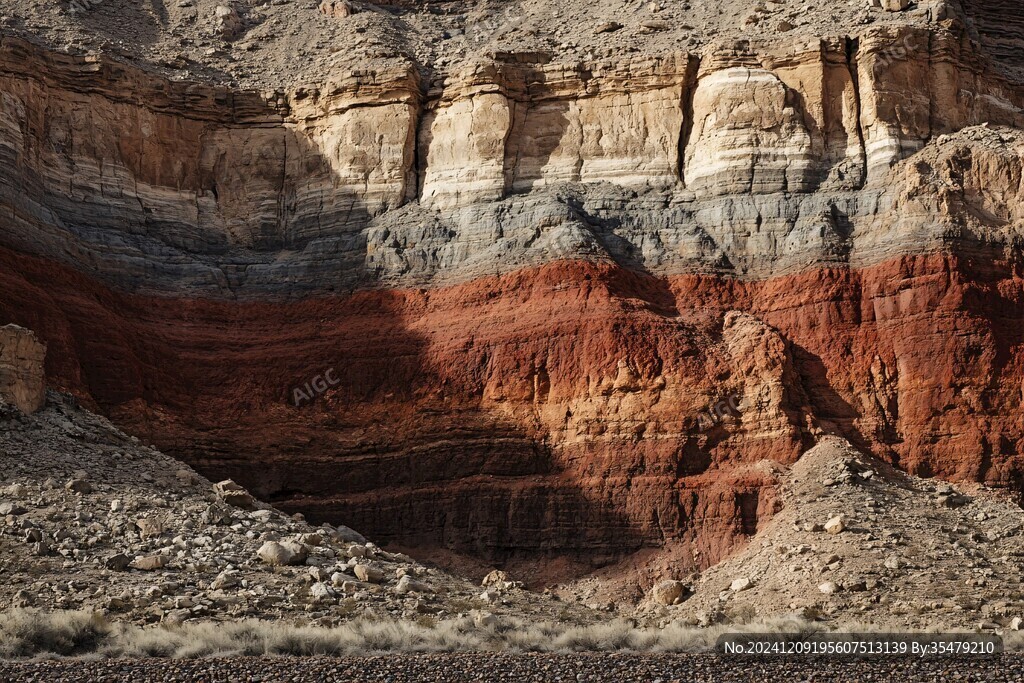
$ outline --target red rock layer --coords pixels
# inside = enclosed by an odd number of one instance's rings
[[[516,556],[567,556],[597,565],[672,538],[691,545],[696,565],[712,564],[776,510],[773,469],[761,460],[792,462],[817,433],[835,431],[916,473],[1021,487],[1024,426],[1024,277],[1008,265],[977,267],[968,259],[948,255],[908,256],[861,270],[824,268],[757,283],[694,275],[662,280],[607,264],[562,262],[435,290],[371,291],[285,303],[194,300],[135,296],[107,289],[82,274],[36,258],[0,251],[0,321],[31,327],[48,346],[49,380],[97,405],[129,431],[188,461],[212,477],[232,477],[288,509],[350,525],[383,542],[438,545],[496,562]],[[740,397],[742,415],[700,425],[700,412],[729,395]],[[335,383],[310,403],[292,405],[293,391],[329,370]]]

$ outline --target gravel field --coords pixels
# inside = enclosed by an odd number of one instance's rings
[[[293,681],[398,682],[513,681],[519,682],[598,681],[664,683],[678,681],[688,683],[742,681],[930,681],[983,682],[1024,681],[1024,656],[1006,655],[986,661],[891,659],[851,662],[832,660],[763,660],[719,657],[714,655],[678,655],[644,656],[611,654],[551,655],[476,654],[464,655],[377,656],[350,658],[232,658],[209,660],[162,660],[48,661],[25,663],[0,663],[0,681],[79,682],[91,681],[140,683],[144,681],[262,683]]]

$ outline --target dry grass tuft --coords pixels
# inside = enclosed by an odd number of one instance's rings
[[[81,655],[96,651],[111,634],[111,627],[101,616],[92,613],[77,611],[44,612],[28,609],[15,609],[0,613],[0,657],[5,658],[27,657],[42,653],[48,653],[65,656]]]
[[[201,622],[147,627],[110,623],[98,615],[82,612],[45,612],[21,609],[0,613],[0,658],[53,656],[196,658],[203,657],[286,655],[299,656],[350,656],[385,653],[420,653],[497,651],[555,653],[601,651],[676,653],[706,652],[713,649],[718,638],[725,633],[807,633],[825,630],[821,625],[794,617],[755,623],[698,628],[674,624],[663,628],[640,628],[623,620],[585,626],[554,622],[529,622],[519,619],[497,618],[483,626],[475,626],[472,616],[438,622],[355,620],[333,628],[309,627],[253,620],[233,622]],[[1024,644],[1024,636],[1007,634],[1006,649],[1020,649]]]

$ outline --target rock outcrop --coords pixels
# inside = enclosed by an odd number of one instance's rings
[[[776,464],[789,465],[825,434],[836,434],[915,474],[1021,487],[1024,384],[1024,275],[1021,271],[1024,87],[973,38],[971,24],[950,9],[900,24],[859,25],[827,37],[713,42],[696,49],[557,60],[551,52],[491,51],[435,74],[407,60],[387,60],[314,84],[266,94],[177,81],[105,58],[62,56],[9,36],[0,45],[0,319],[33,328],[49,346],[48,379],[217,480],[231,478],[259,497],[319,521],[347,522],[381,541],[438,546],[498,562],[562,555],[587,568],[670,542],[685,548],[688,566],[706,568],[757,531],[780,509]],[[294,388],[315,387],[299,405]]]
[[[18,326],[9,324],[0,328],[0,403],[9,403],[26,413],[36,412],[45,405],[46,393],[44,366],[46,351],[45,345],[39,342],[31,331]]]

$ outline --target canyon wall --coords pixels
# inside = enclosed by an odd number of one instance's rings
[[[677,542],[689,547],[695,568],[714,563],[777,511],[776,464],[790,464],[822,434],[837,433],[912,472],[1021,488],[1024,427],[1024,304],[1021,251],[1024,222],[1024,87],[996,71],[961,23],[950,19],[928,28],[867,28],[859,35],[770,44],[719,44],[701,52],[562,63],[545,54],[493,54],[438,76],[399,60],[291,92],[251,93],[169,81],[109,61],[58,56],[6,37],[0,47],[0,320],[30,327],[48,344],[48,380],[101,409],[124,427],[217,478],[231,477],[283,507],[358,528],[380,541],[445,547],[493,562],[547,555],[599,566],[642,548]]]

